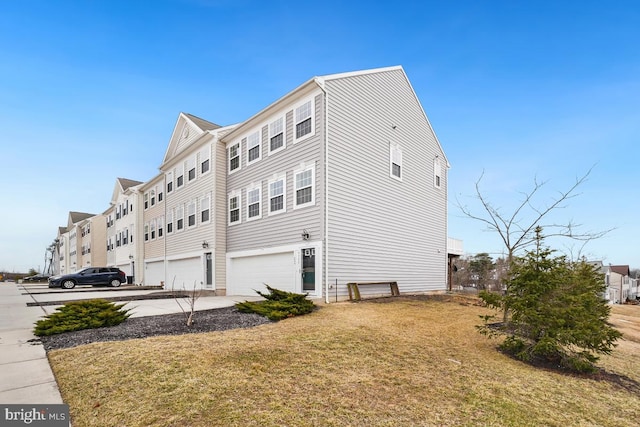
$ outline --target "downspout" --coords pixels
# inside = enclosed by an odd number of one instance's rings
[[[324,259],[325,304],[330,304],[329,289],[329,235],[328,231],[329,227],[328,214],[329,196],[328,185],[329,181],[328,177],[329,165],[329,152],[328,148],[329,138],[328,113],[329,95],[324,86],[324,80],[316,77],[316,82],[323,92],[325,100],[324,105],[324,181],[324,252],[323,250]],[[337,291],[337,283],[336,285],[336,293]]]

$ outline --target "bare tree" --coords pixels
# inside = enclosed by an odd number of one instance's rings
[[[483,209],[483,213],[475,213],[467,206],[457,201],[457,206],[466,217],[479,221],[485,225],[489,231],[497,233],[505,246],[507,257],[507,264],[511,267],[516,253],[534,243],[536,239],[535,232],[536,227],[541,226],[546,232],[545,237],[563,237],[583,242],[587,242],[601,237],[608,233],[611,229],[605,231],[581,233],[576,231],[581,225],[574,224],[570,221],[565,224],[543,223],[551,213],[559,209],[565,208],[568,201],[580,195],[577,190],[586,181],[593,169],[593,166],[582,176],[577,178],[569,189],[557,193],[556,197],[546,204],[536,204],[535,198],[548,181],[539,181],[535,177],[533,188],[527,192],[521,192],[522,200],[511,213],[506,213],[492,203],[482,192],[480,185],[485,171],[475,183],[475,198],[479,200]],[[507,309],[504,314],[506,322],[507,316]]]
[[[183,290],[184,292],[179,295],[175,292],[174,288],[175,276],[172,285],[172,292],[175,300],[178,305],[182,311],[186,318],[186,326],[191,327],[193,323],[194,318],[196,301],[198,300],[201,295],[201,290],[196,290],[196,283],[194,280],[193,288],[189,293],[185,288],[183,284]],[[185,293],[187,293],[184,304],[180,302],[180,298],[182,298]]]

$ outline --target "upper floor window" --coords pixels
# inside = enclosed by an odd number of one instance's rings
[[[181,188],[184,184],[184,165],[180,164],[182,165],[177,166],[176,169],[176,188]]]
[[[157,221],[158,238],[159,238],[163,237],[164,231],[164,216],[160,216]]]
[[[257,219],[261,218],[261,183],[259,183],[254,186],[247,188],[247,220]]]
[[[309,135],[313,134],[313,100],[309,100],[295,108],[294,111],[295,140],[299,140]]]
[[[441,177],[442,171],[440,159],[439,157],[436,157],[434,161],[434,185],[437,189],[441,187]]]
[[[187,172],[187,178],[189,182],[195,180],[196,176],[196,161],[195,156],[190,158],[185,161],[185,167]]]
[[[208,194],[200,198],[200,207],[201,223],[208,223],[210,220],[210,212],[211,198],[209,194]]]
[[[280,117],[274,121],[269,124],[269,153],[275,152],[285,148],[284,125],[284,118]]]
[[[229,174],[234,171],[240,169],[240,144],[239,142],[230,146],[228,150]]]
[[[156,236],[156,221],[154,218],[150,223],[150,230],[151,240],[155,240]]]
[[[240,223],[241,219],[240,215],[241,207],[240,192],[234,192],[229,194],[228,199],[228,209],[229,207],[228,216],[228,221],[229,225]]]
[[[149,241],[150,237],[149,232],[150,227],[149,223],[145,223],[144,226],[144,242]]]
[[[250,164],[261,159],[261,139],[260,135],[262,131],[258,130],[247,136],[246,144],[247,148],[247,164]]]
[[[154,189],[153,188],[150,192],[150,204],[151,206],[155,206],[156,200],[156,190]]]
[[[402,149],[398,145],[394,144],[390,144],[390,176],[397,179],[402,180]]]
[[[167,192],[168,194],[172,193],[173,189],[174,182],[173,181],[173,172],[168,172],[166,175],[166,182]]]
[[[183,229],[184,227],[184,207],[181,205],[176,208],[176,229],[179,231]]]
[[[305,167],[294,172],[295,197],[294,198],[294,209],[312,205],[315,203],[315,191],[314,187],[315,175],[315,166]]]
[[[286,196],[285,192],[286,186],[286,175],[282,175],[269,182],[269,214],[281,213],[286,211]]]
[[[193,200],[188,203],[187,209],[188,209],[187,215],[188,225],[189,228],[196,226],[196,202],[197,201]]]
[[[173,232],[173,223],[174,213],[173,209],[167,211],[166,223],[167,233],[168,234],[172,234]]]
[[[159,191],[158,192],[157,198],[158,202],[158,203],[163,201],[163,191],[161,190]]]
[[[210,171],[210,146],[207,145],[207,146],[203,148],[200,152],[199,158],[200,164],[201,174],[204,174]]]
[[[149,193],[144,193],[144,208],[145,210],[149,208]]]

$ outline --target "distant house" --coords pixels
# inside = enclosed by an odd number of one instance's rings
[[[617,304],[621,304],[627,301],[632,296],[631,290],[630,269],[628,265],[609,265],[604,267],[605,271],[605,282],[607,286],[606,295],[607,299],[612,303]]]

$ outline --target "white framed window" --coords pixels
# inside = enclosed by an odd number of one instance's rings
[[[191,228],[196,226],[196,200],[194,199],[194,200],[190,201],[187,206],[187,228]]]
[[[163,200],[163,195],[162,186],[158,187],[160,188],[157,193],[157,199],[158,203],[162,202]],[[133,211],[132,206],[131,204],[130,210]]]
[[[185,163],[185,168],[188,182],[190,182],[196,179],[196,160],[195,155],[186,160]]]
[[[175,168],[176,178],[176,187],[177,189],[182,187],[183,185],[184,187],[184,166],[185,165],[181,164]]]
[[[240,169],[241,165],[240,164],[240,143],[238,142],[228,147],[228,161],[229,173],[233,172]]]
[[[261,182],[247,188],[247,221],[252,220],[259,219],[262,217],[261,208],[262,190],[262,186]]]
[[[149,241],[150,236],[149,233],[150,226],[149,223],[145,223],[144,226],[144,240],[145,242]]]
[[[130,234],[129,243],[132,244],[133,244],[134,240],[134,224],[130,224],[129,228]]]
[[[285,120],[284,117],[280,117],[269,124],[269,154],[271,154],[283,150],[286,146],[284,127]]]
[[[205,223],[209,223],[210,221],[211,198],[210,194],[205,194],[207,195],[202,196],[200,200],[200,222],[204,224]]]
[[[149,193],[147,192],[148,193],[144,193],[144,208],[146,211],[149,207]],[[117,214],[116,215],[117,217]]]
[[[210,167],[211,147],[208,145],[201,150],[199,154],[200,170],[200,174],[203,175],[210,172]]]
[[[166,190],[168,194],[172,193],[174,189],[174,176],[173,172],[167,172],[165,176],[166,182]]]
[[[294,142],[304,139],[314,134],[314,119],[315,111],[314,100],[310,99],[294,108]]]
[[[162,238],[164,234],[164,216],[160,216],[157,220],[157,228],[158,232],[157,236],[158,238]]]
[[[172,234],[174,230],[173,231],[174,223],[173,221],[174,217],[174,211],[175,210],[171,209],[167,211],[166,224],[167,230],[167,234]]]
[[[390,143],[389,152],[389,169],[390,177],[400,180],[402,180],[403,171],[402,164],[402,151],[401,147],[396,144]]]
[[[230,225],[237,224],[241,222],[241,195],[239,191],[236,191],[228,194],[228,224]]]
[[[155,240],[156,238],[156,219],[153,219],[150,223],[150,236],[151,240]]]
[[[269,215],[271,215],[286,212],[286,174],[281,174],[283,175],[275,176],[268,184],[269,210]]]
[[[442,173],[441,162],[439,157],[434,158],[434,186],[437,188],[441,188]]]
[[[155,206],[156,200],[156,191],[157,190],[154,189],[150,190],[150,204],[151,206]]]
[[[246,140],[247,158],[247,164],[251,164],[261,159],[261,130],[257,130],[247,136]]]
[[[294,171],[294,209],[310,206],[315,204],[315,166],[303,166],[298,170]]]
[[[179,205],[176,209],[176,231],[180,231],[184,229],[184,209],[183,205]]]

